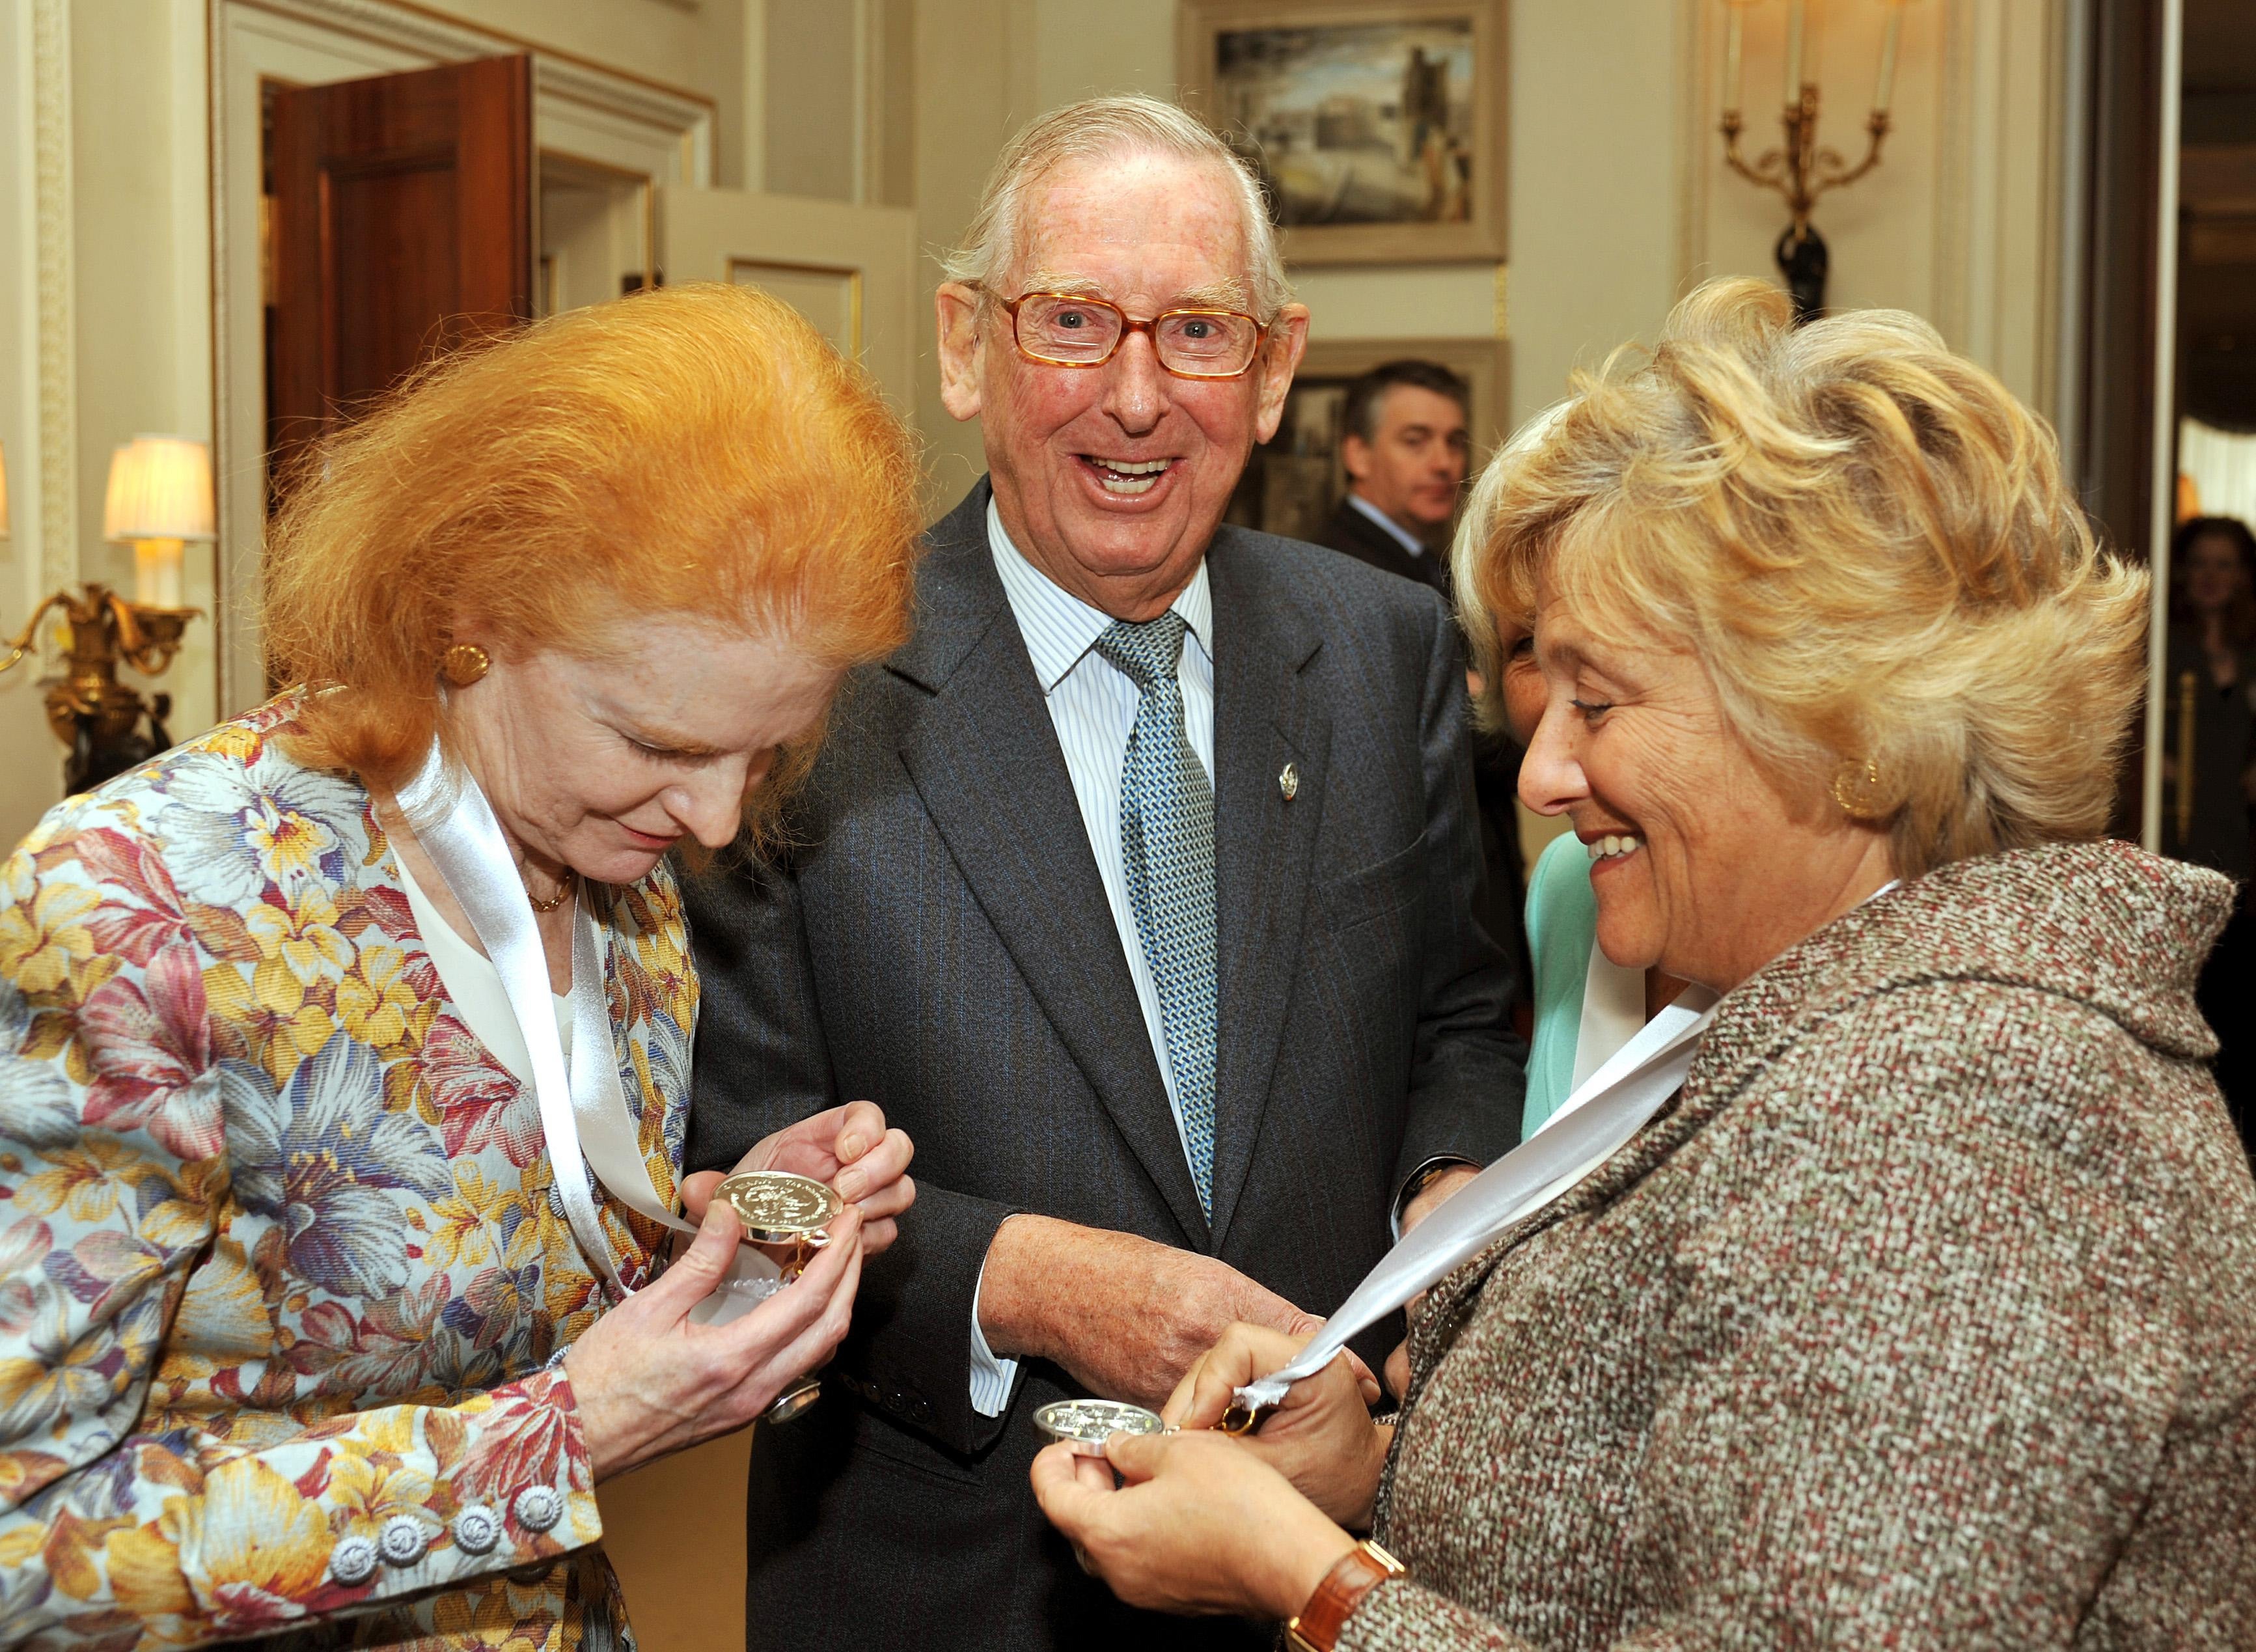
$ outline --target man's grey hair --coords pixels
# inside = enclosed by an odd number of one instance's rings
[[[1201,121],[1174,104],[1146,97],[1120,95],[1089,99],[1051,111],[1024,127],[998,156],[962,245],[941,259],[944,279],[991,289],[991,282],[1009,268],[1017,251],[1023,207],[1041,179],[1062,164],[1084,159],[1157,153],[1214,164],[1228,176],[1240,205],[1250,289],[1244,295],[1245,307],[1266,324],[1292,298],[1261,184],[1244,159]]]

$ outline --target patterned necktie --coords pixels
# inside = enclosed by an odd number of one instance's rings
[[[1172,611],[1146,623],[1116,622],[1095,642],[1096,652],[1137,683],[1142,695],[1124,759],[1121,790],[1121,836],[1125,882],[1146,962],[1155,980],[1186,1148],[1202,1209],[1211,1215],[1216,1017],[1216,963],[1213,794],[1208,777],[1187,737],[1178,664],[1188,624]]]

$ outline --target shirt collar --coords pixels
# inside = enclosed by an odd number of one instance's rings
[[[991,553],[1045,695],[1067,676],[1113,622],[1112,617],[1068,592],[1030,562],[1012,542],[991,498],[986,518]],[[1202,556],[1192,578],[1169,607],[1187,622],[1188,632],[1210,662],[1212,656],[1212,599],[1207,564]]]
[[[1350,491],[1347,496],[1347,503],[1386,532],[1413,556],[1421,556],[1428,554],[1428,548],[1423,542],[1404,530],[1392,519],[1357,493]]]

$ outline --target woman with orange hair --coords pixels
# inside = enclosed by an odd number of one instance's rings
[[[827,1358],[846,1329],[863,1257],[885,1246],[913,1197],[907,1140],[866,1101],[822,1113],[758,1144],[741,1168],[793,1169],[832,1184],[847,1205],[795,1283],[749,1252],[710,1173],[679,1182],[697,991],[668,851],[759,840],[780,794],[807,763],[841,674],[891,651],[906,634],[917,519],[910,443],[869,383],[785,307],[744,288],[674,288],[560,317],[437,365],[314,455],[271,544],[263,616],[279,697],[50,813],[0,874],[0,1645],[194,1644],[295,1630],[289,1645],[610,1647],[630,1644],[594,1493],[604,1478],[747,1423]],[[701,1227],[661,1277],[677,1197]]]

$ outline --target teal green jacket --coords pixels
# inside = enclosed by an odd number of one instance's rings
[[[1569,832],[1546,846],[1529,880],[1523,910],[1532,964],[1534,1022],[1523,1114],[1522,1140],[1533,1134],[1573,1092],[1578,1075],[1585,1078],[1630,1039],[1644,1023],[1644,975],[1611,964],[1595,947],[1597,909],[1585,846]]]

